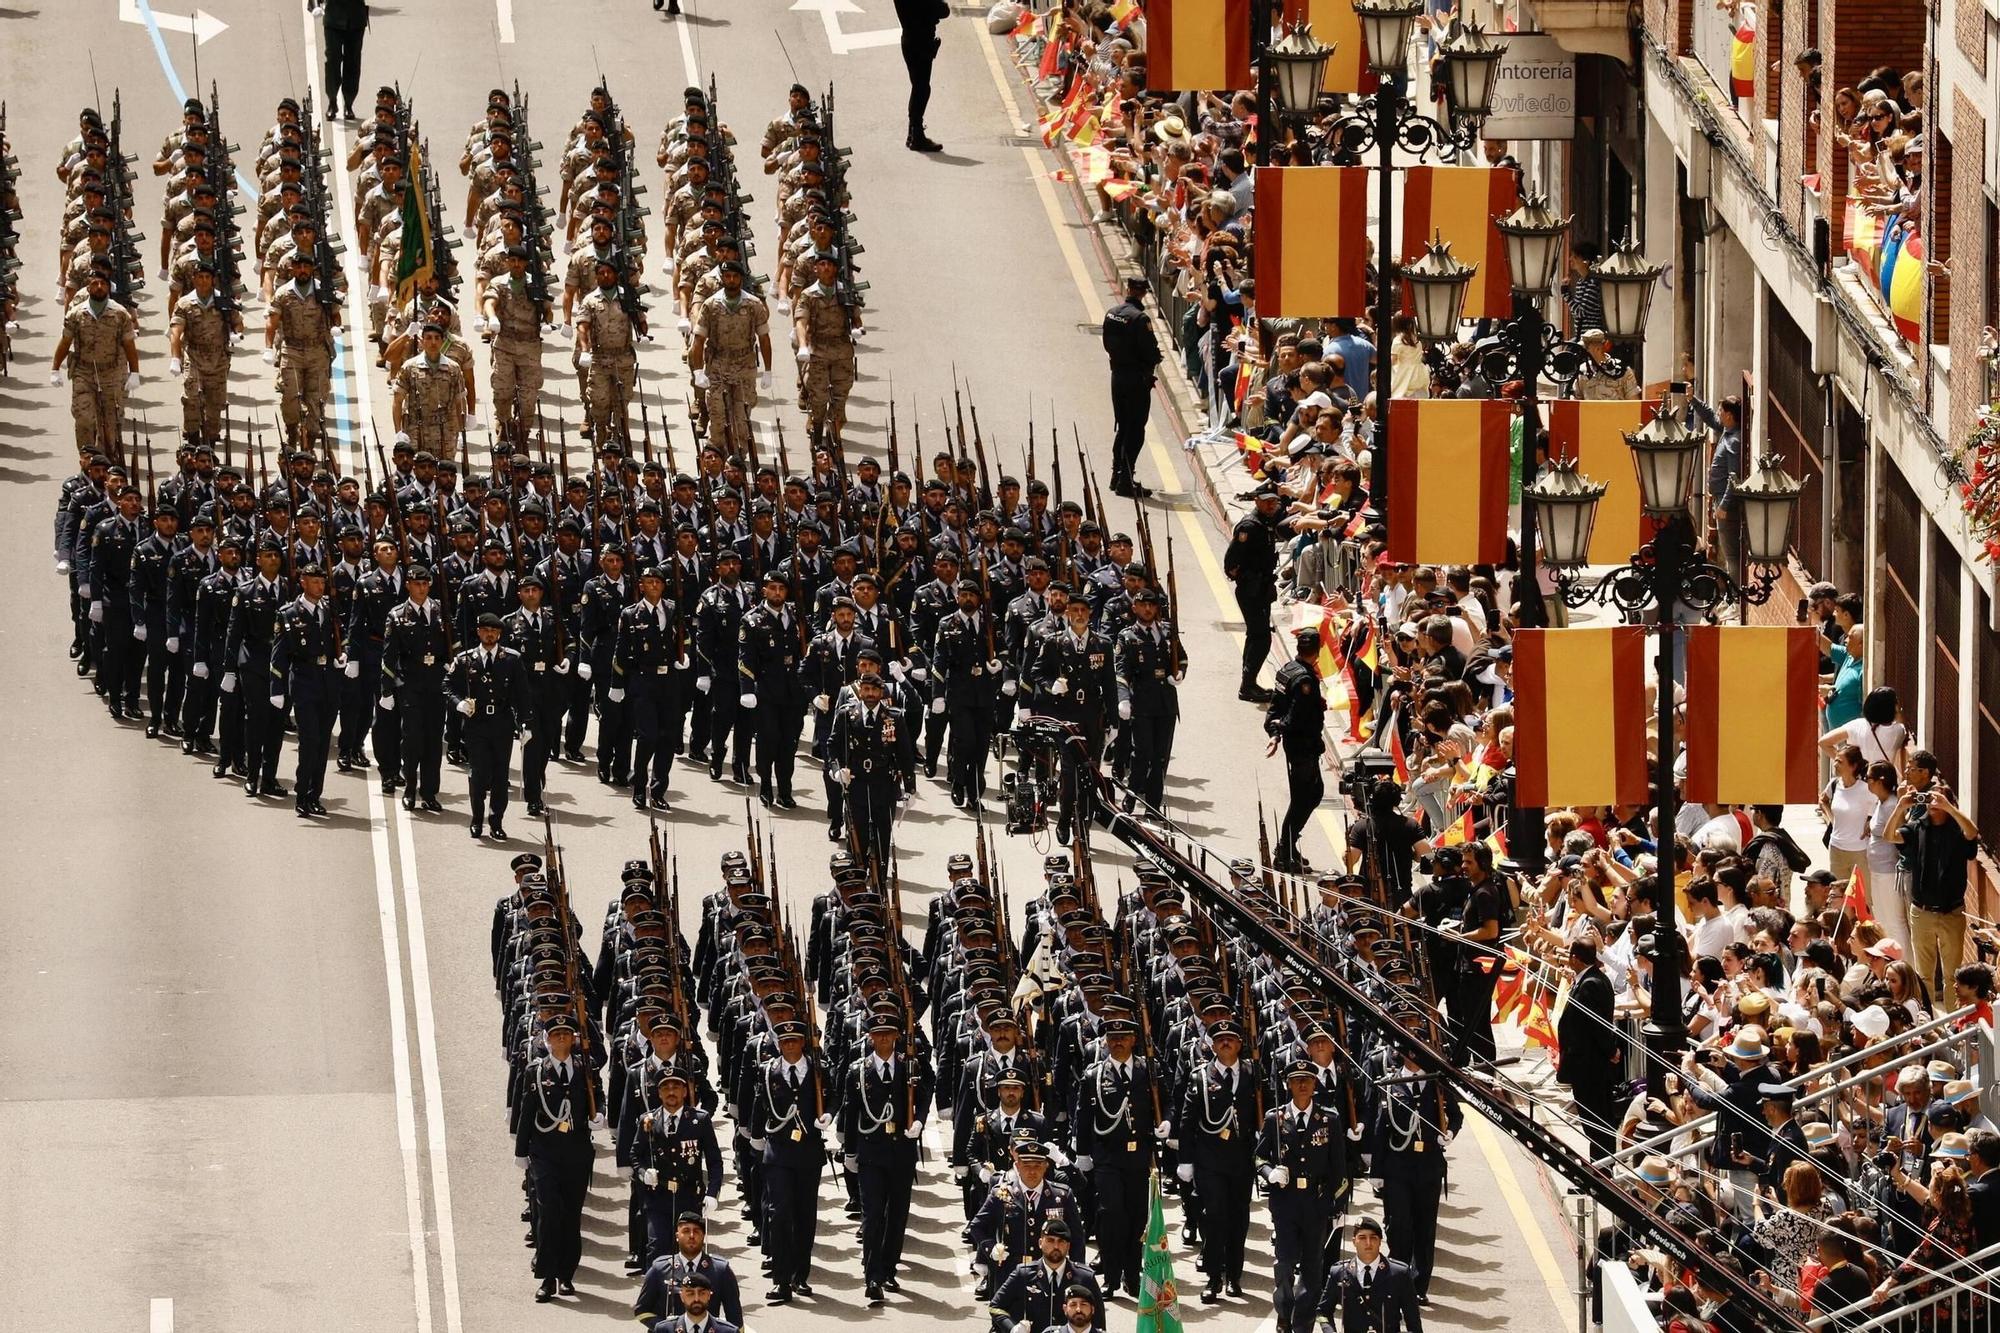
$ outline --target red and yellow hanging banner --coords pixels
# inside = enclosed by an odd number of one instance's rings
[[[1153,0],[1146,6],[1148,89],[1155,92],[1216,91],[1244,90],[1252,86],[1250,0]]]
[[[1725,804],[1810,804],[1816,799],[1818,783],[1818,646],[1813,627],[1695,626],[1687,628],[1685,734],[1688,763],[1683,798],[1690,802]]]
[[[1510,427],[1515,408],[1505,401],[1469,399],[1392,399],[1388,418],[1389,478],[1387,554],[1392,561],[1415,564],[1498,564],[1505,560],[1511,465]]]
[[[1637,431],[1657,415],[1659,400],[1608,400],[1588,401],[1563,399],[1549,403],[1549,454],[1552,460],[1576,460],[1580,473],[1608,487],[1598,506],[1587,561],[1594,566],[1624,564],[1653,534],[1644,516],[1636,473],[1623,435]]]
[[[1401,263],[1412,264],[1422,257],[1435,237],[1449,244],[1454,259],[1476,269],[1467,290],[1463,313],[1465,319],[1508,318],[1513,314],[1510,273],[1504,240],[1493,224],[1518,206],[1519,196],[1515,173],[1505,168],[1418,165],[1405,170]],[[1406,292],[1403,312],[1411,312]]]
[[[1551,808],[1577,805],[1644,804],[1650,799],[1647,751],[1646,630],[1638,625],[1603,628],[1521,629],[1514,635],[1515,749],[1518,800],[1522,806]]]
[[[1285,0],[1282,9],[1284,24],[1308,23],[1316,41],[1334,48],[1326,67],[1322,91],[1339,94],[1368,94],[1376,91],[1380,80],[1369,67],[1365,37],[1351,0]]]
[[[1253,258],[1259,316],[1282,318],[1322,318],[1363,315],[1367,307],[1366,265],[1363,240],[1367,233],[1367,196],[1370,174],[1367,168],[1331,166],[1299,167],[1266,166],[1254,172]]]

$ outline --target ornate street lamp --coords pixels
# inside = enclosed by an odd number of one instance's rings
[[[1579,473],[1574,457],[1555,459],[1533,485],[1524,488],[1524,497],[1534,506],[1536,527],[1542,539],[1542,562],[1559,569],[1572,569],[1586,565],[1599,502],[1608,489],[1606,483],[1596,482]],[[1540,594],[1531,588],[1522,599]]]
[[[1788,553],[1792,523],[1802,490],[1802,482],[1784,473],[1777,455],[1766,453],[1752,476],[1731,491],[1732,499],[1742,518],[1744,551],[1749,564],[1764,566],[1782,566]]]
[[[1360,22],[1367,48],[1371,70],[1384,77],[1400,77],[1406,73],[1409,38],[1414,22],[1424,11],[1424,0],[1354,0],[1353,8]]]
[[[1476,124],[1484,121],[1489,115],[1496,82],[1497,65],[1509,47],[1507,43],[1493,41],[1480,24],[1463,22],[1439,44],[1438,52],[1444,67],[1446,88],[1452,117]]]
[[[1336,48],[1320,42],[1313,36],[1310,25],[1302,23],[1289,28],[1279,40],[1269,46],[1266,55],[1274,71],[1274,93],[1280,115],[1289,118],[1303,117],[1313,109],[1325,82],[1325,69]]]
[[[1468,286],[1477,268],[1463,264],[1450,255],[1450,245],[1437,236],[1418,262],[1399,268],[1411,296],[1415,321],[1420,335],[1431,342],[1446,342],[1456,337]]]
[[[1571,219],[1556,215],[1549,207],[1545,196],[1530,191],[1523,196],[1517,208],[1494,223],[1504,238],[1510,265],[1511,282],[1515,291],[1536,300],[1547,297],[1557,281]]]
[[[1648,263],[1628,235],[1615,249],[1612,255],[1593,264],[1589,272],[1598,280],[1606,322],[1605,332],[1615,341],[1630,341],[1642,337],[1654,289],[1665,268]]]
[[[1623,435],[1632,454],[1641,494],[1641,506],[1646,514],[1659,520],[1685,514],[1693,491],[1693,482],[1704,440],[1702,434],[1689,430],[1678,414],[1662,412],[1635,432]]]

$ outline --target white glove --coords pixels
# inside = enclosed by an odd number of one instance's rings
[[[1193,1166],[1189,1163],[1182,1163],[1176,1167],[1176,1177],[1183,1183],[1191,1182],[1193,1178]]]
[[[210,673],[208,665],[204,662],[196,662],[192,668],[192,675],[197,679],[205,680],[209,678]]]
[[[1290,1184],[1290,1173],[1287,1167],[1281,1165],[1272,1168],[1269,1173],[1268,1180],[1274,1187],[1283,1188]]]
[[[640,1172],[641,1183],[650,1187],[657,1187],[659,1180],[657,1169],[646,1168]]]
[[[179,640],[177,636],[170,636],[165,640],[164,647],[166,652],[171,655],[177,655],[179,651]]]
[[[898,809],[906,808],[911,802],[914,794],[906,790],[898,796],[896,803]]]
[[[982,1184],[990,1184],[994,1176],[994,1172],[990,1167],[982,1165],[977,1170],[978,1177]]]
[[[814,1125],[817,1130],[823,1133],[832,1128],[833,1124],[833,1117],[828,1114],[822,1114],[816,1118]]]
[[[909,672],[910,678],[920,683],[924,683],[928,681],[929,677],[929,671],[925,668],[920,666],[910,668]]]
[[[1020,1320],[1010,1329],[1010,1333],[1032,1333],[1032,1328],[1027,1320]]]
[[[1004,1264],[1010,1256],[1011,1252],[1004,1244],[996,1244],[989,1252],[992,1262],[996,1264]]]
[[[350,659],[345,665],[343,672],[346,679],[358,679],[360,674],[360,662]]]
[[[181,359],[177,357],[170,357],[168,362],[169,374],[177,378],[182,374],[183,368],[183,363]]]
[[[1452,1131],[1446,1130],[1440,1134],[1440,1145],[1444,1147],[1449,1147],[1453,1141],[1454,1137]]]
[[[457,710],[461,715],[469,717],[474,716],[477,710],[474,701],[470,699],[463,699],[457,705]]]
[[[371,289],[370,294],[370,299],[374,301],[386,301],[390,299],[390,294],[386,286],[379,285]]]
[[[379,697],[378,705],[381,710],[387,712],[394,712],[396,705],[396,700],[394,694],[386,694]]]
[[[697,677],[696,684],[698,691],[705,694],[710,691],[712,684],[712,678],[705,674]]]
[[[862,338],[866,331],[863,325],[856,323],[851,330],[851,337],[854,341],[858,341]]]
[[[837,785],[844,787],[851,783],[851,771],[844,766],[835,770],[832,776]]]
[[[695,388],[700,389],[708,389],[710,380],[705,369],[698,369],[693,372],[692,381]]]
[[[393,443],[398,444],[408,444],[411,442],[408,433],[402,430],[398,430],[395,434]]]
[[[606,1128],[607,1123],[607,1119],[605,1114],[601,1112],[590,1119],[588,1127],[593,1130]]]
[[[891,661],[888,667],[889,676],[898,681],[902,681],[907,674],[903,665],[900,661]]]
[[[830,705],[830,697],[823,693],[814,697],[812,701],[813,708],[817,711],[823,712],[827,711]]]
[[[813,353],[809,346],[802,345],[797,349],[796,358],[800,364],[805,364],[809,362]]]
[[[1075,1160],[1075,1165],[1078,1171],[1086,1174],[1094,1170],[1094,1158],[1089,1154],[1081,1154]]]
[[[789,300],[781,298],[776,302],[776,306],[779,313],[788,315],[791,311],[791,304]]]
[[[282,694],[275,694],[269,695],[269,701],[272,708],[278,710],[284,710],[286,696]]]
[[[931,699],[930,706],[930,711],[933,716],[941,716],[945,714],[946,710],[946,700],[941,697]]]
[[[623,702],[625,696],[625,692],[623,688],[614,686],[607,691],[607,697],[611,702],[616,703]]]
[[[1069,685],[1066,678],[1058,678],[1049,686],[1048,691],[1051,695],[1060,696],[1066,695],[1069,691]]]
[[[94,600],[89,604],[88,613],[88,619],[93,623],[101,623],[104,618],[104,603],[100,600]]]
[[[525,1170],[529,1164],[529,1159],[524,1156],[515,1156],[514,1163],[517,1169]]]
[[[344,339],[344,327],[340,324],[336,323],[331,325],[330,330],[330,334],[334,339],[339,340]]]
[[[86,581],[81,581],[78,586],[78,592],[79,596],[85,599],[91,599],[92,595],[92,589],[90,584]]]
[[[717,1198],[713,1195],[704,1197],[702,1204],[702,1214],[705,1220],[712,1216],[717,1206]]]
[[[524,728],[520,734],[520,739],[524,745],[532,743],[534,735],[531,729]]]
[[[738,705],[747,710],[756,708],[757,699],[755,694],[751,692],[746,692],[739,695]]]
[[[592,365],[593,359],[592,353],[588,351],[579,351],[577,358],[577,362],[580,368],[588,368]]]
[[[553,668],[555,674],[561,675],[568,674],[571,669],[571,664],[568,658],[564,658],[556,663]]]
[[[133,625],[132,636],[134,640],[141,643],[146,643],[148,636],[148,630],[145,624],[142,623]]]
[[[759,372],[758,379],[759,390],[768,392],[773,386],[773,371],[766,369]]]
[[[952,1178],[956,1181],[965,1181],[970,1177],[971,1173],[969,1168],[963,1165],[952,1168]]]
[[[1163,1119],[1154,1129],[1156,1139],[1164,1141],[1171,1137],[1172,1128],[1171,1119]]]
[[[261,351],[261,359],[267,365],[275,366],[277,362],[277,354],[275,348],[267,347]]]
[[[906,1128],[906,1137],[913,1139],[917,1139],[921,1137],[924,1127],[924,1121],[918,1120],[910,1123]]]
[[[1003,664],[1001,660],[996,657],[990,659],[985,663],[986,669],[990,674],[999,674],[1003,668]]]
[[[592,677],[592,665],[587,661],[579,661],[575,669],[579,679],[588,683]]]
[[[138,371],[129,371],[125,379],[125,389],[128,393],[137,391],[141,382],[141,377]]]
[[[1347,1131],[1347,1136],[1350,1141],[1356,1142],[1360,1142],[1363,1136],[1362,1129],[1358,1126],[1352,1126]]]
[[[679,317],[676,322],[677,330],[681,336],[686,337],[690,336],[692,331],[692,326],[690,321],[685,317]]]
[[[859,1166],[859,1157],[855,1154],[847,1154],[842,1157],[842,1165],[844,1170],[848,1172],[858,1172]]]
[[[464,418],[464,427],[467,431],[478,429],[481,423],[477,411],[468,411]]]
[[[55,563],[56,572],[60,575],[67,575],[70,571],[71,567],[70,562],[66,559],[58,558]]]
[[[1133,717],[1132,703],[1128,700],[1121,700],[1118,705],[1118,715],[1121,720],[1129,721]]]
[[[50,387],[61,387],[65,381],[65,375],[63,369],[59,367],[51,373],[49,381]]]
[[[684,652],[675,660],[674,667],[679,670],[683,670],[688,669],[691,665],[691,659],[687,653]]]
[[[1004,696],[1013,697],[1018,692],[1018,683],[1010,678],[1002,683],[1001,690]]]

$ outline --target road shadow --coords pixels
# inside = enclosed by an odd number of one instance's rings
[[[924,155],[928,161],[954,167],[971,167],[984,165],[984,159],[942,152]]]

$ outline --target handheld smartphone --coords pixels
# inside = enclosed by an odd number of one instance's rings
[[[1801,597],[1796,604],[1796,620],[1798,624],[1803,625],[1808,623],[1810,606],[1809,598]]]
[[[1670,380],[1668,387],[1668,393],[1675,395],[1685,394],[1690,386],[1690,382],[1686,380]]]

